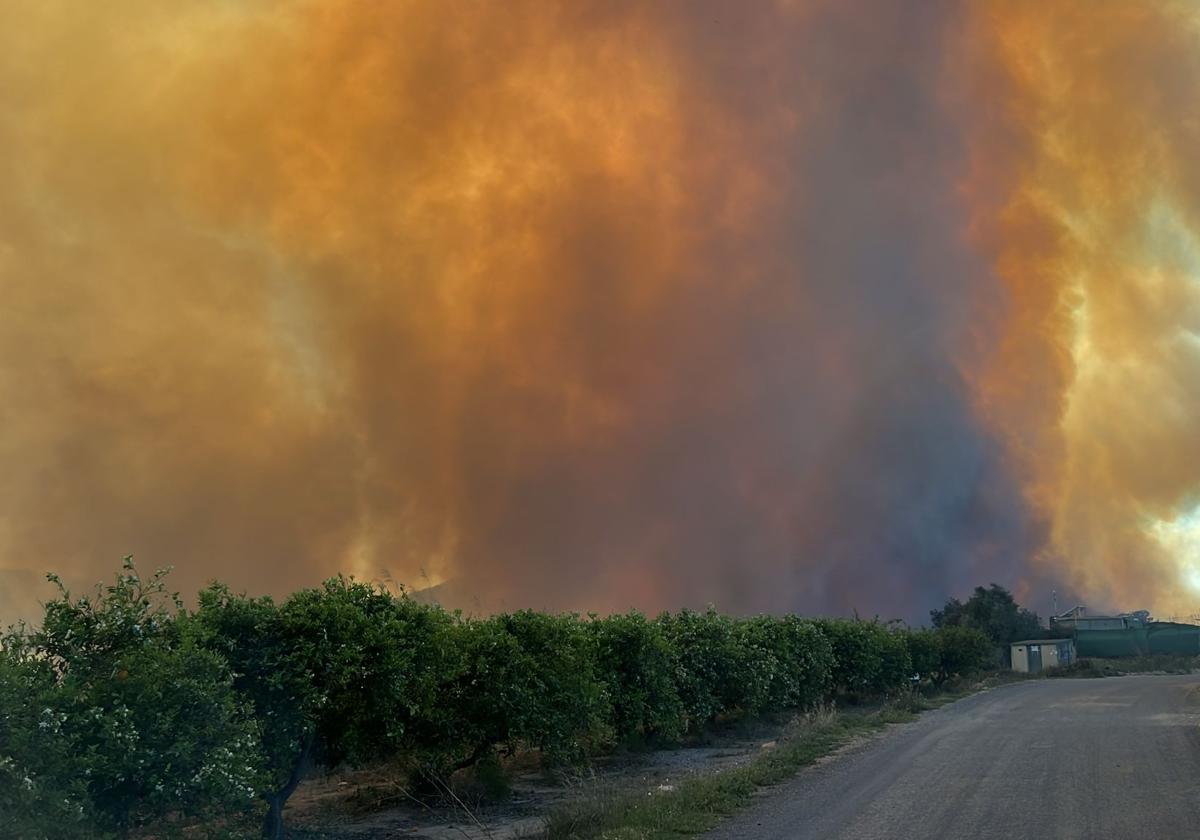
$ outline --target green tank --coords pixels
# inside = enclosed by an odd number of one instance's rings
[[[1149,652],[1148,628],[1143,627],[1131,627],[1124,629],[1075,629],[1076,652],[1079,657],[1115,658],[1144,655]]]
[[[1200,655],[1200,626],[1167,622],[1151,622],[1148,627],[1148,644],[1150,654],[1169,654]]]
[[[1088,629],[1078,628],[1074,630],[1077,655],[1081,657],[1114,658],[1158,654],[1200,655],[1200,626],[1167,622],[1150,622],[1142,625],[1134,624],[1123,629]]]

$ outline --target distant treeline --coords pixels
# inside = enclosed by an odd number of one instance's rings
[[[964,625],[915,630],[856,620],[810,620],[794,616],[741,618],[688,610],[651,619],[637,613],[602,617],[520,612],[484,618],[467,617],[341,577],[281,601],[241,596],[218,584],[201,593],[197,610],[189,610],[163,587],[163,573],[142,579],[129,561],[113,585],[77,599],[61,588],[38,628],[14,628],[4,637],[0,658],[0,837],[45,838],[120,836],[142,826],[202,823],[213,835],[230,836],[252,813],[265,811],[264,832],[281,837],[281,809],[309,766],[401,758],[417,777],[431,779],[520,750],[538,750],[548,764],[577,763],[621,745],[674,742],[722,718],[810,708],[833,701],[876,701],[992,664],[995,649],[984,632]]]

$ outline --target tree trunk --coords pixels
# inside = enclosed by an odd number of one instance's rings
[[[268,810],[264,820],[263,835],[266,840],[284,840],[284,828],[282,816],[282,810],[284,801],[281,795],[277,793],[267,797],[268,805]]]
[[[471,755],[455,763],[451,771],[452,773],[472,766],[478,763],[491,750],[492,744],[488,742],[477,746]]]
[[[293,767],[286,784],[277,791],[267,796],[268,810],[264,818],[263,837],[267,840],[284,840],[285,834],[282,812],[288,799],[298,786],[305,772],[313,746],[314,736],[305,737],[300,755]]]

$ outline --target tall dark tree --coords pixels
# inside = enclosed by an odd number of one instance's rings
[[[947,601],[944,608],[932,610],[930,614],[934,628],[953,627],[966,627],[981,630],[997,646],[1007,646],[1012,642],[1046,635],[1037,614],[1020,606],[1009,591],[994,583],[987,587],[976,587],[972,595],[965,603],[953,598]]]

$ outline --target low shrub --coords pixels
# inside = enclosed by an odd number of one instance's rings
[[[1045,669],[1042,674],[1047,677],[1054,678],[1058,677],[1073,678],[1101,678],[1116,674],[1102,664],[1092,659],[1081,659],[1067,665],[1057,666]]]
[[[1107,659],[1096,658],[1078,661],[1087,661],[1109,672],[1119,674],[1149,673],[1190,674],[1200,668],[1200,657],[1183,654],[1151,654],[1142,656]]]

